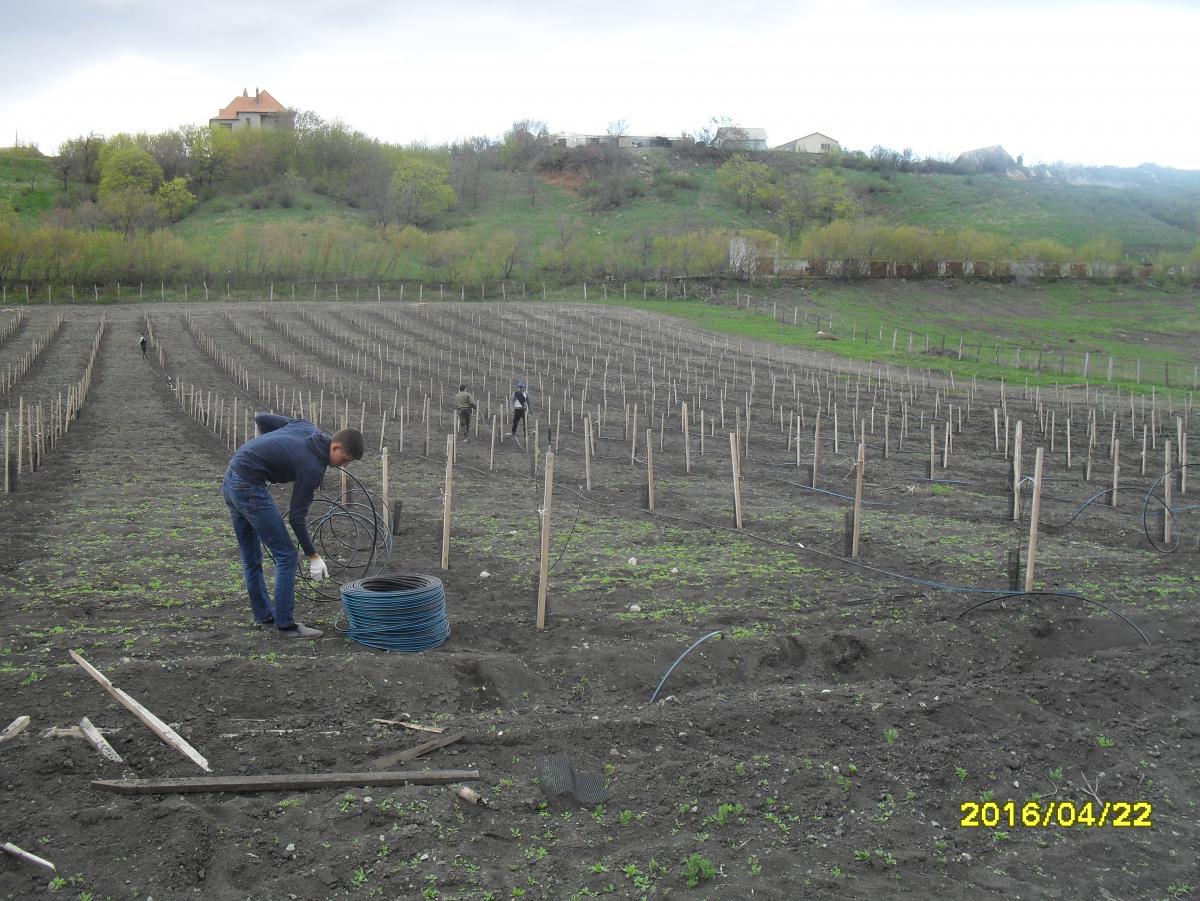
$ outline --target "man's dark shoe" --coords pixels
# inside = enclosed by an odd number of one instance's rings
[[[274,618],[261,621],[255,620],[254,625],[255,628],[260,628],[274,627]]]
[[[289,627],[280,628],[277,630],[280,637],[290,639],[320,639],[323,635],[323,631],[308,627],[301,623],[296,623]]]

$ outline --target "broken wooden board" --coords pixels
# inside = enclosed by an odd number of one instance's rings
[[[40,733],[40,739],[63,738],[83,738],[83,734],[78,726],[63,727],[53,726]]]
[[[85,716],[81,720],[78,728],[83,738],[104,757],[114,763],[123,764],[123,759],[103,736],[100,731],[91,722],[89,718]]]
[[[52,871],[56,871],[56,866],[51,862],[28,852],[9,842],[5,842],[0,848],[1,849],[11,855],[25,861],[48,869]]]
[[[31,718],[27,715],[23,715],[18,717],[4,729],[0,736],[0,745],[15,737],[19,734],[29,725]]]
[[[114,686],[109,679],[72,649],[69,653],[73,659],[115,699],[129,710],[163,741],[206,771],[212,771],[205,757],[201,754],[157,716],[121,689]]]
[[[437,737],[414,747],[382,756],[371,763],[372,768],[378,770],[385,770],[400,763],[412,760],[438,749],[457,742],[465,737],[465,733],[455,733]]]
[[[445,727],[428,726],[417,724],[402,720],[393,720],[376,718],[371,721],[372,723],[398,726],[415,731],[419,731],[440,734],[445,732]]]
[[[153,780],[93,780],[92,785],[100,789],[127,794],[164,794],[210,792],[244,792],[289,791],[340,787],[373,786],[378,787],[409,784],[445,784],[481,778],[478,770],[412,770],[384,772],[352,772],[313,774],[278,774],[247,776],[219,776]]]

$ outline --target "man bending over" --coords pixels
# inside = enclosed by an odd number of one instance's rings
[[[269,413],[258,413],[255,418],[260,435],[242,445],[231,459],[223,483],[223,496],[230,512],[253,616],[259,626],[273,626],[283,638],[319,639],[324,633],[294,621],[294,586],[298,554],[285,526],[279,510],[268,491],[267,483],[294,483],[288,517],[296,538],[306,554],[310,577],[318,581],[328,577],[328,568],[315,549],[305,521],[315,492],[320,487],[328,465],[339,467],[362,458],[364,443],[360,430],[345,428],[330,437],[310,422]],[[273,604],[265,583],[261,544],[267,547],[275,562],[275,591]]]

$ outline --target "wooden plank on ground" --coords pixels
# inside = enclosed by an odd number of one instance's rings
[[[79,728],[83,738],[90,744],[103,756],[112,762],[120,764],[124,763],[122,758],[91,722],[89,718],[85,716],[80,721]]]
[[[5,842],[0,848],[9,854],[20,859],[48,869],[52,871],[56,871],[56,866],[51,862],[28,852],[9,842]]]
[[[121,689],[114,686],[109,679],[72,649],[70,653],[71,657],[116,700],[128,709],[163,741],[206,771],[211,771],[208,760],[153,713]]]
[[[399,763],[410,761],[433,751],[457,742],[465,737],[465,733],[455,733],[437,737],[414,747],[388,754],[374,760],[371,764],[372,769],[385,770]]]
[[[321,773],[317,774],[275,774],[248,776],[218,776],[155,780],[93,780],[92,785],[100,789],[127,794],[165,794],[207,792],[243,792],[284,791],[359,786],[388,786],[410,784],[444,784],[479,779],[479,770],[411,770],[407,771]]]
[[[4,729],[0,736],[0,744],[7,742],[22,732],[29,725],[31,718],[27,715],[23,715],[18,717]]]
[[[376,718],[371,721],[372,723],[398,726],[412,730],[437,734],[441,734],[445,732],[445,727],[426,726],[401,720],[393,720]]]

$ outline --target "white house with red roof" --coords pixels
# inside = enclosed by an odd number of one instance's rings
[[[255,94],[251,97],[245,88],[242,95],[236,97],[214,117],[210,119],[210,125],[217,125],[232,129],[245,128],[277,128],[290,129],[294,127],[295,112],[285,107],[266,91],[256,88]]]

